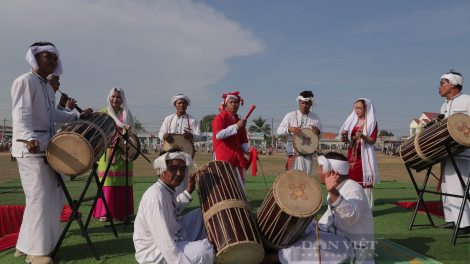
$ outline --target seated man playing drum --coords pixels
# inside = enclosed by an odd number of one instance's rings
[[[195,175],[191,174],[188,179],[188,188],[176,197],[175,188],[181,184],[193,163],[191,156],[183,152],[171,149],[154,161],[154,167],[160,176],[159,180],[145,192],[140,203],[134,226],[134,232],[133,239],[136,252],[135,256],[138,263],[162,263],[199,264],[212,264],[215,254],[212,244],[207,240],[203,223],[201,209],[194,210],[178,219],[179,214],[183,211],[192,200],[191,194],[195,188]]]
[[[277,130],[277,134],[280,136],[288,136],[287,141],[287,157],[286,170],[295,169],[301,170],[309,174],[311,174],[313,166],[313,153],[309,155],[301,155],[295,151],[293,144],[293,139],[294,135],[302,135],[301,128],[307,128],[311,129],[313,133],[318,135],[320,139],[323,133],[321,122],[318,116],[310,111],[310,108],[313,104],[313,93],[310,91],[303,91],[297,98],[299,105],[299,110],[294,111],[287,114],[282,121]]]

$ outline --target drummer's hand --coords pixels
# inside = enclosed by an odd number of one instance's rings
[[[66,107],[71,110],[73,110],[76,106],[76,100],[72,98],[68,99],[65,105],[65,107]]]
[[[171,144],[172,142],[173,144],[174,140],[172,136],[173,135],[169,133],[165,133],[163,137],[164,140]]]
[[[297,127],[290,127],[289,126],[288,131],[296,135],[300,135],[302,134],[301,130]]]
[[[66,107],[66,105],[68,98],[67,94],[63,93],[60,98],[59,105],[63,107]]]
[[[356,133],[356,137],[359,138],[361,138],[362,134],[362,129],[358,129]]]
[[[188,140],[192,140],[193,138],[193,134],[186,130],[185,130],[182,136],[183,136],[184,139]]]
[[[320,134],[320,130],[316,127],[315,126],[311,126],[312,128],[311,129],[314,134],[319,135]]]
[[[195,180],[196,176],[195,178],[196,173],[190,173],[188,179],[188,186],[186,190],[190,195],[193,191],[194,191],[196,186]]]
[[[113,148],[117,145],[114,144],[111,144],[110,143],[109,148]]]
[[[30,142],[34,144],[35,146],[34,148],[29,146],[30,145],[26,145],[27,150],[31,153],[35,154],[39,153],[40,150],[39,143],[37,140],[31,140]]]
[[[235,124],[239,127],[237,128],[242,128],[246,126],[247,120],[248,119],[241,119]]]
[[[80,115],[80,119],[84,119],[88,117],[93,114],[93,110],[90,108],[84,110],[83,111]]]
[[[131,131],[131,127],[132,126],[129,125],[125,126],[125,128],[128,132],[129,134]]]
[[[348,131],[347,130],[343,130],[342,132],[341,130],[341,135],[348,135]]]

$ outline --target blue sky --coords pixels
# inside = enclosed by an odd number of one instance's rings
[[[438,112],[444,100],[438,94],[439,77],[451,69],[461,72],[464,77],[470,76],[469,58],[470,4],[466,1],[245,1],[238,0],[208,1],[175,0],[171,1],[64,1],[45,0],[39,4],[20,0],[4,3],[0,12],[0,42],[3,48],[0,52],[0,88],[3,92],[0,101],[0,119],[11,119],[11,102],[9,90],[14,79],[30,69],[24,57],[30,44],[38,40],[50,40],[58,46],[64,66],[61,91],[67,92],[78,100],[81,107],[104,108],[107,92],[116,85],[126,90],[130,110],[152,131],[158,131],[164,117],[174,112],[169,101],[174,94],[185,93],[190,95],[193,101],[188,111],[200,120],[206,114],[216,113],[223,93],[239,90],[246,104],[239,112],[244,116],[252,104],[258,105],[252,116],[261,116],[273,121],[275,130],[287,112],[297,109],[296,97],[302,90],[312,90],[315,96],[314,112],[318,114],[324,126],[324,131],[337,132],[349,113],[352,104],[358,97],[366,97],[374,102],[380,129],[392,130],[396,135],[409,135],[409,122],[423,111]],[[39,15],[41,10],[55,14],[52,18]],[[465,82],[463,92],[467,94]]]

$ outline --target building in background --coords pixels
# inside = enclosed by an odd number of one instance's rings
[[[415,135],[421,131],[425,125],[429,122],[435,117],[439,115],[440,113],[423,112],[417,119],[413,119],[410,123],[410,137],[414,136]]]

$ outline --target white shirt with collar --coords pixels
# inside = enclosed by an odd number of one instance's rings
[[[364,189],[357,182],[347,179],[340,184],[337,189],[340,194],[339,198],[334,203],[328,193],[327,199],[328,209],[319,221],[319,229],[323,231],[339,235],[343,235],[356,244],[356,259],[360,262],[373,263],[375,243],[374,224],[373,217]],[[362,256],[359,256],[358,247],[366,249]]]
[[[11,88],[13,125],[12,155],[15,157],[40,156],[45,156],[47,146],[51,139],[56,133],[54,122],[65,123],[76,121],[79,117],[79,113],[71,113],[58,110],[55,106],[55,95],[52,86],[45,80],[34,72],[24,74],[16,79]],[[24,143],[20,143],[16,142],[17,138],[29,141],[34,140],[39,140],[40,152],[36,154],[29,153]]]
[[[282,121],[277,130],[277,134],[280,136],[288,135],[287,142],[287,156],[294,155],[299,155],[295,151],[292,143],[293,133],[289,132],[289,127],[309,128],[311,130],[312,126],[317,127],[320,131],[319,138],[321,138],[323,133],[321,122],[318,116],[310,111],[307,115],[302,114],[299,110],[297,110],[287,114]]]
[[[449,100],[445,99],[445,101],[442,106],[441,109],[440,113],[445,115],[446,118],[453,114],[458,113],[462,113],[468,115],[470,115],[470,95],[459,93]],[[470,148],[465,150],[465,151],[454,156],[455,158],[464,159],[470,160]]]
[[[136,260],[140,263],[158,263],[164,258],[167,263],[171,263],[192,264],[186,256],[177,246],[175,243],[186,239],[185,235],[182,231],[182,226],[178,220],[179,215],[193,199],[187,191],[183,192],[176,197],[175,192],[159,180],[155,184],[150,187],[144,194],[141,200],[134,225],[134,232],[133,239],[136,252]]]
[[[200,141],[202,137],[198,122],[195,118],[190,115],[186,113],[180,118],[177,114],[173,114],[166,117],[163,122],[159,132],[159,137],[161,141],[164,141],[163,136],[165,133],[182,134],[187,130],[193,134],[193,141],[196,142]]]

